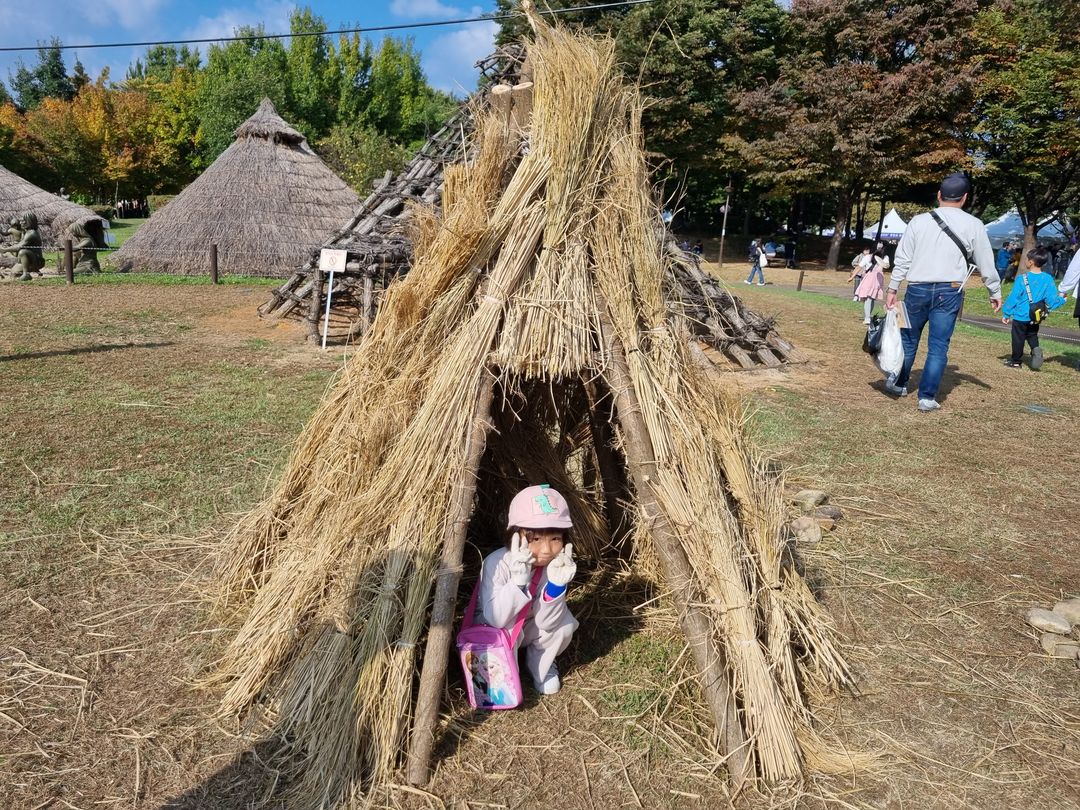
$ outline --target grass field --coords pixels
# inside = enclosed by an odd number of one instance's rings
[[[214,695],[193,685],[219,649],[225,630],[209,621],[204,599],[211,588],[207,555],[238,513],[256,503],[342,360],[308,346],[296,327],[262,323],[253,314],[267,291],[257,284],[172,285],[140,281],[5,286],[0,327],[0,431],[0,774],[3,807],[247,808],[272,777],[258,763],[263,754],[213,715]],[[777,287],[743,288],[735,289],[797,345],[807,362],[779,371],[730,374],[752,408],[751,428],[786,467],[790,487],[815,486],[830,492],[847,517],[802,561],[839,628],[860,678],[860,695],[823,697],[818,705],[821,727],[852,750],[879,754],[876,765],[737,803],[788,807],[1067,808],[1080,806],[1080,711],[1075,663],[1046,658],[1021,620],[1023,610],[1078,591],[1076,492],[1080,462],[1074,434],[1080,410],[1080,348],[1049,344],[1043,372],[1005,370],[1006,336],[962,324],[956,332],[939,414],[918,414],[913,399],[895,400],[880,392],[880,376],[861,350],[861,315],[849,301]],[[386,802],[393,807],[729,807],[703,716],[681,698],[668,703],[686,658],[664,610],[637,608],[649,596],[640,584],[619,578],[576,602],[583,629],[568,655],[564,692],[550,699],[530,698],[524,710],[474,718],[455,687],[430,798],[398,789]],[[738,280],[746,269],[726,266],[720,276]]]

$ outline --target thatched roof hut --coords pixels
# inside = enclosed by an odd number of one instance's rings
[[[631,566],[669,599],[689,647],[697,693],[715,726],[718,751],[733,782],[794,783],[804,771],[850,762],[817,734],[808,695],[853,684],[831,624],[799,571],[787,533],[783,481],[753,443],[732,379],[703,362],[684,316],[665,300],[671,259],[645,157],[639,94],[624,84],[611,39],[594,40],[549,27],[526,5],[537,39],[528,49],[536,73],[528,127],[511,126],[496,110],[482,116],[467,165],[446,166],[442,212],[417,222],[410,272],[388,287],[373,323],[300,437],[274,492],[236,527],[223,544],[219,612],[237,629],[209,682],[223,684],[222,713],[267,723],[278,740],[292,808],[332,808],[395,803],[383,791],[402,782],[402,763],[412,784],[424,785],[443,728],[438,722],[463,570],[474,581],[479,566],[466,541],[485,553],[504,543],[508,497],[526,484],[549,483],[568,496],[582,568]]]
[[[91,222],[105,222],[90,209],[71,202],[38,187],[0,165],[0,239],[6,233],[8,222],[27,211],[33,212],[38,217],[39,229],[45,249],[56,249],[62,247],[64,239],[70,237],[69,228],[75,224],[87,224]]]
[[[199,275],[207,273],[210,245],[217,244],[221,273],[267,276],[287,276],[351,217],[360,202],[359,196],[314,153],[302,135],[279,116],[269,99],[264,99],[256,112],[235,131],[235,141],[199,177],[131,237],[112,259],[123,270]]]

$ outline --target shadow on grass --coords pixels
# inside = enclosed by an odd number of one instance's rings
[[[944,402],[954,389],[965,383],[987,390],[993,390],[993,386],[973,375],[960,372],[957,365],[947,365],[938,391],[937,398],[939,402]],[[899,397],[887,391],[885,387],[885,379],[880,379],[868,383],[869,387],[891,399],[898,399]],[[923,370],[918,371],[913,371],[907,385],[910,396],[916,394]]]
[[[0,355],[0,362],[8,362],[26,360],[43,359],[53,357],[82,355],[127,349],[158,348],[176,345],[174,341],[166,341],[162,342],[140,343],[95,344],[91,346],[36,352],[19,353],[8,355]]]
[[[282,787],[277,781],[278,773],[266,763],[273,759],[278,745],[277,740],[267,740],[244,752],[206,779],[183,793],[162,803],[162,810],[239,810],[255,806],[274,809],[284,807],[280,800],[261,804],[259,799],[267,797],[275,786],[279,795]]]

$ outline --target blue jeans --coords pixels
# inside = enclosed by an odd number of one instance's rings
[[[904,388],[909,379],[924,327],[929,323],[928,352],[918,391],[918,399],[935,399],[947,364],[948,349],[963,299],[963,292],[949,283],[917,283],[908,285],[904,300],[908,318],[908,325],[900,331],[904,352],[904,362],[895,384]]]
[[[756,274],[759,277],[761,285],[765,283],[763,271],[759,263],[754,263],[751,268],[750,273],[746,281],[752,283]]]

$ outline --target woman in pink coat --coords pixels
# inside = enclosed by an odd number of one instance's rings
[[[562,687],[554,659],[566,649],[579,624],[566,605],[566,589],[576,572],[572,543],[566,542],[567,531],[573,527],[565,497],[547,485],[526,487],[513,498],[509,509],[508,532],[512,532],[507,546],[492,553],[483,562],[478,603],[481,623],[511,630],[521,612],[528,605],[529,611],[517,644],[526,648],[526,666],[538,691],[545,695],[555,694]]]
[[[864,324],[871,324],[871,316],[875,302],[883,299],[885,286],[884,271],[890,268],[890,261],[883,244],[878,243],[877,249],[870,257],[870,265],[855,291],[855,297],[863,302],[864,312]],[[854,270],[848,281],[851,281],[855,274]]]

